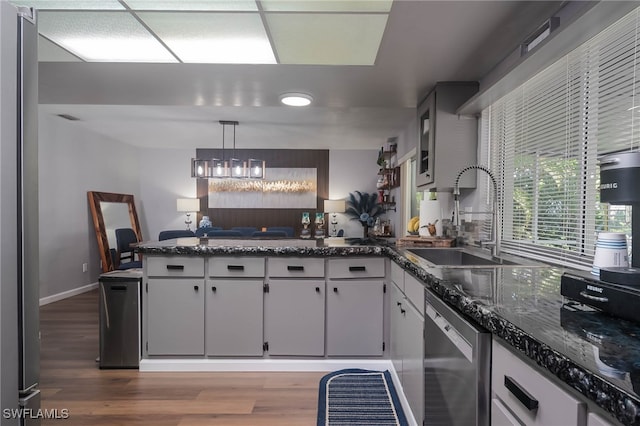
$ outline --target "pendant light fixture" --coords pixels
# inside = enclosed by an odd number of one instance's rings
[[[265,161],[251,158],[246,161],[237,158],[235,150],[236,146],[236,127],[240,123],[236,121],[220,120],[223,129],[222,142],[222,159],[216,158],[208,160],[193,158],[191,162],[191,176],[195,178],[237,178],[264,179],[265,175]],[[227,161],[226,158],[225,141],[226,126],[233,126],[233,149],[231,158]]]

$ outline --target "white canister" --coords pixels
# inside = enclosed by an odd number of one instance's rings
[[[442,220],[440,202],[439,200],[422,200],[420,204],[420,211],[419,218],[420,216],[419,224],[420,222],[419,235],[422,236],[442,236]],[[435,225],[435,235],[432,235],[429,231],[429,224]]]
[[[604,232],[600,232],[597,239],[593,265],[591,272],[594,275],[600,276],[600,268],[615,267],[629,267],[629,260],[626,235],[624,233]]]

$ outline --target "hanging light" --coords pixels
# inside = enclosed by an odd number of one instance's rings
[[[241,178],[264,179],[265,175],[265,161],[254,159],[244,160],[236,158],[235,152],[236,142],[236,135],[235,128],[240,122],[236,121],[220,120],[219,123],[223,126],[222,147],[222,159],[214,158],[210,160],[206,160],[193,158],[191,164],[191,176],[195,178]],[[233,126],[233,149],[232,156],[227,162],[225,158],[225,128],[228,124]]]

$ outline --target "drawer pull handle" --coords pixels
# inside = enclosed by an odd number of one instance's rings
[[[215,292],[217,291],[217,287],[213,286],[212,287],[212,292],[216,293]]]
[[[199,286],[195,285],[193,286],[195,287],[193,287],[196,292],[199,290]]]
[[[336,287],[334,287],[333,290],[334,293],[338,293],[338,288]]]
[[[582,291],[578,294],[584,298],[603,303],[607,303],[608,302],[608,298],[606,297],[602,297],[590,295],[591,294],[586,293],[586,291]]]
[[[402,306],[402,303],[401,302],[397,302],[397,306]]]
[[[406,312],[406,310],[401,308],[400,311],[402,315],[403,313],[403,316]]]
[[[227,269],[230,270],[235,270],[240,271],[244,270],[244,265],[227,265]]]
[[[288,271],[304,271],[304,266],[300,266],[288,265],[287,268]]]
[[[511,377],[504,375],[504,385],[527,409],[531,411],[537,409],[539,404],[538,401],[523,388],[513,379]]]
[[[315,290],[317,293],[320,293],[320,288],[318,287],[316,287]]]
[[[115,291],[127,291],[127,287],[123,285],[112,285],[111,287],[110,285],[110,290]]]
[[[352,272],[362,271],[366,271],[366,267],[364,266],[349,266],[349,271]]]
[[[169,270],[184,270],[184,265],[166,265],[166,269]]]

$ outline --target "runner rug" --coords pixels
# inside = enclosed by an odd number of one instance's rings
[[[389,425],[404,426],[408,424],[400,403],[389,372],[373,371],[357,369],[347,369],[330,373],[323,377],[320,382],[317,426],[326,426],[357,425],[361,426],[370,425]]]

